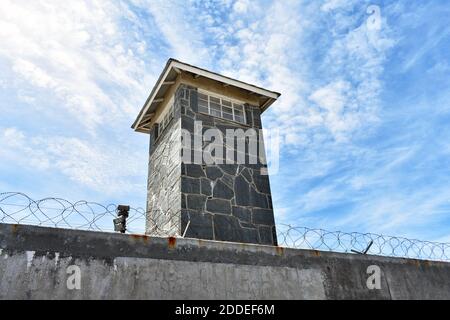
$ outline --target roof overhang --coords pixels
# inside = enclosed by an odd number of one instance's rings
[[[232,86],[248,92],[259,97],[261,111],[264,111],[280,97],[280,93],[265,89],[237,80],[203,69],[184,63],[174,59],[169,59],[166,65],[139,114],[132,126],[135,131],[149,133],[149,128],[145,126],[150,123],[157,110],[159,105],[162,103],[165,96],[170,87],[175,84],[179,74],[186,72],[192,74],[197,78],[202,77],[221,83],[225,86]]]

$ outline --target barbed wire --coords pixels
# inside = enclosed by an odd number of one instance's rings
[[[113,219],[117,218],[117,204],[103,205],[99,203],[82,200],[82,201],[73,202],[60,198],[50,197],[39,200],[34,200],[26,194],[19,192],[6,192],[0,194],[0,223],[19,224],[26,224],[49,227],[74,229],[95,231],[114,232],[114,228]],[[153,233],[162,236],[173,236],[167,228],[168,221],[172,215],[166,215],[161,212],[157,212],[147,215],[143,208],[136,208],[130,207],[128,217],[126,221],[126,231],[129,233],[145,233],[146,222],[150,224]]]
[[[277,224],[278,245],[285,247],[347,253],[366,254],[443,261],[450,261],[450,243],[442,243],[368,233],[332,231],[293,226],[285,224]],[[34,200],[22,192],[6,192],[0,194],[0,223],[19,224],[25,224],[50,227],[109,232],[114,232],[113,219],[117,218],[117,204],[103,205],[95,202],[83,201],[71,202],[65,199],[51,197],[38,200]],[[130,207],[129,215],[126,221],[126,233],[142,234],[146,233],[153,236],[168,237],[182,237],[184,232],[179,230],[180,218],[177,213],[170,210],[154,210],[148,213],[142,208],[136,208]],[[188,221],[186,229],[190,226]]]
[[[277,224],[278,241],[279,245],[301,249],[310,249],[322,251],[378,255],[385,256],[432,260],[443,261],[450,261],[450,243],[443,243],[404,238],[404,237],[389,236],[370,233],[361,233],[355,232],[349,233],[338,231],[329,231],[321,229],[315,229],[304,227],[299,227],[283,224]]]

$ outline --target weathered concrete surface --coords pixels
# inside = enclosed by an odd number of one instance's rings
[[[348,254],[330,253],[265,246],[187,239],[170,239],[128,235],[0,224],[0,299],[7,299],[450,299],[450,264],[446,263]],[[368,277],[367,266],[377,265],[381,271],[381,290],[368,290],[366,283]],[[81,290],[69,290],[67,286],[68,266],[79,266],[81,273]]]

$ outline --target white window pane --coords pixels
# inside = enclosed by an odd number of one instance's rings
[[[223,107],[222,109],[224,113],[233,114],[232,108],[224,106]]]
[[[223,114],[223,118],[231,120],[233,120],[233,115],[232,114],[224,113]]]
[[[211,110],[215,110],[220,112],[221,110],[221,106],[219,104],[211,103],[210,102],[210,106]]]
[[[208,100],[208,96],[204,94],[200,93],[198,93],[198,99],[207,100]]]
[[[199,112],[208,113],[209,113],[208,111],[208,107],[206,106],[200,106],[200,104],[198,108]]]
[[[222,104],[225,106],[231,107],[232,105],[230,101],[226,100],[222,100]]]
[[[243,105],[235,104],[234,105],[235,110],[237,110],[243,112]]]
[[[213,103],[220,104],[220,99],[213,97],[210,96],[210,102]]]
[[[221,117],[221,112],[216,110],[211,109],[211,115],[218,117]]]

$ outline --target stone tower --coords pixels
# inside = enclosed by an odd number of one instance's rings
[[[178,235],[192,238],[273,245],[277,245],[274,217],[262,135],[261,115],[281,94],[214,73],[170,58],[132,127],[136,131],[149,134],[150,138],[146,233],[153,235]]]

